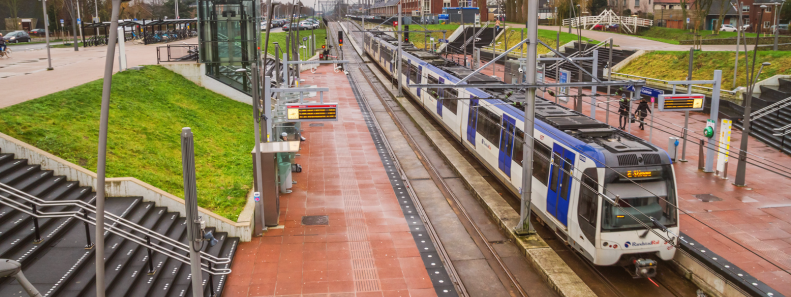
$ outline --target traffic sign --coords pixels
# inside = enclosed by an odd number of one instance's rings
[[[640,92],[641,95],[645,95],[651,97],[659,97],[659,95],[664,94],[663,90],[656,89],[648,87],[641,87]],[[629,85],[626,87],[627,91],[634,92],[635,92],[635,88],[633,85]]]
[[[61,26],[62,25],[64,24],[64,19],[60,19]]]
[[[446,39],[439,39],[439,42],[444,43],[448,43],[448,40]]]
[[[81,24],[81,20],[79,17],[77,20],[77,24]]]
[[[297,103],[293,104],[286,104],[287,114],[287,120],[290,122],[319,121],[337,121],[337,103]]]
[[[705,95],[699,94],[675,94],[671,95],[670,94],[666,95],[659,95],[659,111],[702,111],[704,108],[705,99]]]

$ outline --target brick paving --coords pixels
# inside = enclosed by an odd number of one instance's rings
[[[434,289],[384,168],[347,79],[343,73],[334,73],[329,66],[323,66],[314,74],[303,72],[304,84],[331,88],[324,96],[325,102],[338,102],[340,107],[338,122],[323,122],[323,126],[303,125],[304,135],[308,140],[302,143],[301,155],[295,160],[303,166],[303,172],[294,174],[295,185],[292,193],[281,196],[281,229],[271,229],[251,242],[240,243],[226,287],[226,296],[384,296],[436,296]],[[329,226],[306,226],[301,224],[301,218],[306,215],[328,215]]]

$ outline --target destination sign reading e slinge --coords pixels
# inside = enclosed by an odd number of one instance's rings
[[[290,104],[286,105],[287,111],[287,118],[289,122],[314,121],[337,121],[337,103],[302,103],[300,104]]]
[[[669,95],[659,95],[659,111],[702,111],[704,107],[705,99],[705,95],[699,94],[677,94],[673,95],[667,94]]]

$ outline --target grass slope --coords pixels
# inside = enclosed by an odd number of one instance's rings
[[[269,40],[270,45],[267,50],[269,54],[275,55],[275,49],[273,43],[277,42],[280,46],[281,49],[280,54],[282,59],[282,54],[286,49],[286,38],[289,32],[280,32],[276,33],[270,33]],[[316,37],[316,49],[321,51],[321,46],[325,44],[326,30],[323,26],[318,29],[312,30],[305,30],[299,31],[300,37],[300,41],[301,43],[301,38],[306,37],[311,35],[311,32],[314,32]],[[265,38],[265,34],[263,32],[261,36],[262,52]],[[314,55],[310,55],[307,57],[300,57],[303,61],[308,59]],[[303,50],[300,51],[302,54]]]
[[[519,28],[511,28],[505,33],[501,35],[497,40],[500,44],[497,46],[498,52],[504,51],[518,43],[521,39],[522,34],[520,33],[525,29]],[[538,38],[545,43],[553,47],[556,45],[557,35],[557,31],[538,29]],[[560,35],[560,44],[561,46],[571,41],[578,40],[578,35],[561,32]],[[545,54],[551,51],[540,44],[537,49],[538,54]],[[591,39],[582,37],[583,42]],[[505,44],[506,36],[507,33],[507,44]],[[514,52],[520,52],[517,48]],[[525,39],[526,37],[527,31],[525,31]],[[599,42],[594,40],[594,44]],[[524,50],[528,50],[526,46]]]
[[[687,75],[689,53],[685,51],[659,51],[646,54],[634,60],[618,72],[667,80],[685,80]],[[733,83],[734,52],[694,52],[693,79],[711,79],[715,70],[723,70],[722,84],[723,89],[732,89]],[[756,73],[762,62],[769,62],[773,64],[764,68],[759,80],[765,79],[775,75],[791,73],[791,52],[759,52],[757,58]],[[739,58],[739,65],[737,86],[746,86],[745,69],[745,58],[743,54]],[[752,61],[752,52],[748,56]]]
[[[693,40],[693,34],[688,30],[659,27],[650,27],[649,29],[640,31],[635,35],[638,37],[673,44],[679,44],[680,40]],[[736,32],[720,32],[716,36],[712,30],[702,30],[697,32],[699,33],[703,39],[734,38],[738,35]],[[747,37],[755,37],[756,33],[747,33]]]
[[[253,128],[249,122],[250,107],[200,87],[181,76],[159,66],[147,66],[139,71],[125,71],[114,75],[110,110],[107,161],[107,177],[134,177],[182,198],[183,192],[180,134],[182,127],[191,127],[194,134],[199,205],[235,222],[245,203],[245,198],[252,182],[252,164],[250,153],[253,146]],[[97,148],[102,87],[101,79],[80,86],[5,108],[0,110],[0,131],[90,170],[95,170],[97,165]]]
[[[423,33],[411,32],[409,36],[410,36],[410,40],[414,45],[416,47],[420,48],[424,48],[426,39],[428,39],[429,47],[431,43],[430,38],[433,37],[435,46],[440,45],[439,40],[443,38],[443,33],[439,32]],[[427,25],[424,25],[427,30],[437,30],[435,31],[444,30],[448,31],[444,35],[446,39],[451,36],[460,25],[458,24],[431,24]],[[415,24],[410,26],[410,31],[420,31],[425,29],[419,25]]]

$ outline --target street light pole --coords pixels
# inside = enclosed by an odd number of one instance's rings
[[[112,0],[112,10],[107,49],[103,85],[98,149],[96,195],[96,213],[95,217],[96,225],[96,230],[95,234],[96,238],[95,246],[96,294],[97,297],[105,297],[105,280],[104,233],[105,197],[106,159],[108,124],[113,68],[118,28],[118,17],[121,0]]]
[[[399,33],[397,34],[398,38],[397,55],[396,63],[397,63],[396,67],[397,71],[397,88],[399,97],[403,96],[401,88],[402,82],[402,71],[401,67],[402,63],[401,61],[402,55],[402,44],[401,46],[403,34],[402,29],[402,5],[399,1],[398,8],[398,25],[397,29]]]
[[[47,12],[46,0],[42,0],[43,9],[43,13],[45,28],[45,36],[47,53],[48,61],[48,66],[47,70],[53,70],[51,58],[49,39],[49,32],[48,25],[49,21],[48,17]]]
[[[536,88],[528,88],[525,105],[525,117],[523,129],[524,130],[523,161],[522,187],[520,209],[520,220],[515,228],[515,232],[520,235],[527,235],[535,233],[535,231],[530,223],[533,167],[533,155],[535,106]],[[527,52],[526,83],[532,85],[536,84],[537,51],[538,0],[528,0],[527,38],[529,41]]]
[[[743,129],[739,153],[739,157],[737,165],[737,171],[734,185],[739,186],[746,186],[746,153],[748,146],[748,141],[751,124],[750,120],[751,108],[751,103],[754,89],[754,85],[757,80],[757,76],[754,76],[754,70],[756,62],[757,52],[760,36],[760,32],[755,39],[755,47],[753,50],[754,54],[751,73],[748,77],[748,93],[744,104]],[[763,13],[761,13],[759,18],[758,27],[762,26]],[[768,63],[763,63],[758,74],[762,71],[763,67]],[[765,4],[760,6],[761,11],[766,8]]]

